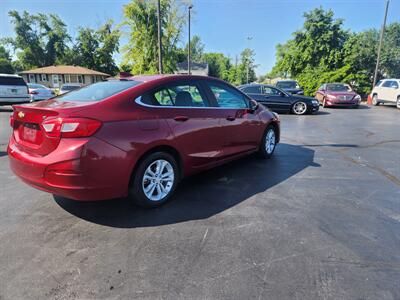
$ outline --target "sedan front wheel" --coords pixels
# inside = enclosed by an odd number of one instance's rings
[[[293,107],[292,108],[292,112],[297,115],[302,115],[306,113],[307,111],[307,104],[301,101],[294,103]]]
[[[259,153],[262,158],[269,158],[272,156],[276,146],[277,140],[277,133],[275,128],[273,125],[269,125],[265,131],[260,145],[259,152]]]

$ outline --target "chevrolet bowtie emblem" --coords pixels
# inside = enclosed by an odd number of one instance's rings
[[[20,111],[18,114],[19,119],[20,118],[23,118],[25,116],[24,112]]]

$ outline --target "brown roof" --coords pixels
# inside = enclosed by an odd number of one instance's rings
[[[111,76],[108,74],[104,73],[78,66],[64,65],[59,65],[55,66],[51,66],[34,69],[21,72],[19,73],[22,74],[67,74],[86,75],[90,75]]]

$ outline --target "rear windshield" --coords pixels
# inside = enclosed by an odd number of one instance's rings
[[[25,81],[21,78],[17,77],[4,77],[0,76],[0,85],[7,85],[22,86],[26,86],[26,85]]]
[[[80,88],[80,86],[63,86],[62,85],[61,90],[70,91],[75,90]]]
[[[88,86],[83,87],[78,90],[72,91],[66,94],[59,95],[55,99],[62,101],[78,101],[85,102],[100,101],[113,95],[140,84],[143,82],[135,81],[125,81],[114,80],[108,81],[95,83]]]
[[[45,88],[45,86],[38,84],[34,84],[28,83],[28,87],[34,89],[40,89]]]
[[[351,91],[351,90],[350,86],[343,84],[327,84],[327,90],[332,91]]]
[[[298,83],[295,81],[283,81],[281,82],[277,82],[276,86],[279,88],[286,89],[298,89],[299,87]]]

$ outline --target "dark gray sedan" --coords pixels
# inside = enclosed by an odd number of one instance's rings
[[[269,85],[259,84],[248,84],[237,87],[253,99],[267,107],[273,111],[284,113],[293,113],[297,115],[303,115],[309,113],[313,113],[319,110],[319,104],[317,100],[311,97],[290,94],[282,90],[275,87]]]

